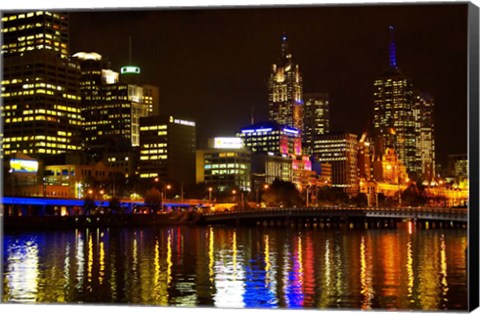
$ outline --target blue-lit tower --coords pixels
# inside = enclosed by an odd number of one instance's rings
[[[380,158],[387,148],[394,148],[400,160],[406,167],[408,172],[412,175],[418,171],[418,165],[416,157],[416,144],[415,121],[413,111],[413,96],[412,83],[410,79],[403,75],[398,66],[394,36],[394,27],[390,26],[389,62],[387,67],[382,76],[374,81],[374,121],[375,143],[375,152],[376,158]]]

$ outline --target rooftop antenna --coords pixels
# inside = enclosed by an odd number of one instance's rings
[[[129,65],[132,65],[132,38],[133,37],[129,36]]]
[[[389,66],[393,68],[397,68],[396,51],[396,47],[394,37],[394,28],[391,24],[389,27],[390,33],[391,39],[390,37],[389,54]]]
[[[282,58],[286,58],[288,54],[288,48],[287,37],[286,32],[283,32],[282,35],[282,39],[281,52]]]
[[[254,122],[254,106],[252,106],[251,109],[251,118],[250,116],[251,120],[250,122],[253,126]]]

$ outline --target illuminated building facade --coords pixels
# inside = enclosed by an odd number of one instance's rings
[[[374,179],[378,182],[386,182],[392,184],[404,184],[410,182],[406,168],[398,157],[394,149],[391,148],[387,148],[381,160],[375,160],[373,163],[373,175]]]
[[[416,92],[414,95],[414,111],[416,130],[417,161],[419,168],[419,172],[418,177],[423,179],[424,181],[431,182],[435,177],[435,142],[434,133],[435,129],[434,118],[434,99],[429,95],[422,92]]]
[[[117,154],[121,153],[125,156],[107,156],[111,160],[123,160],[130,157],[128,153],[140,145],[140,118],[158,111],[158,88],[148,85],[144,87],[136,85],[119,83],[120,74],[107,68],[109,63],[104,61],[101,55],[93,52],[80,52],[73,55],[80,61],[82,76],[81,84],[82,96],[82,114],[85,120],[84,129],[84,144],[90,156],[96,159],[105,159],[107,154]]]
[[[251,191],[251,178],[250,174],[251,166],[251,153],[248,149],[242,148],[210,148],[205,150],[197,150],[196,155],[196,183],[204,183],[208,186],[212,187],[218,191],[222,192],[232,188],[237,187],[243,191]]]
[[[48,51],[62,59],[68,59],[69,25],[68,15],[56,12],[38,11],[36,12],[27,12],[15,14],[4,14],[2,21],[2,34],[3,38],[2,49],[2,57],[18,55],[16,56],[23,56],[31,52],[44,52]]]
[[[49,154],[57,154],[70,151],[77,151],[81,149],[81,137],[82,119],[80,109],[79,72],[79,64],[68,59],[68,18],[66,14],[39,11],[19,14],[5,14],[2,18],[3,27],[2,29],[3,41],[1,53],[3,58],[3,75],[1,95],[2,99],[2,110],[3,130],[2,143],[3,155],[7,156],[19,152],[33,156],[39,156]]]
[[[358,147],[357,135],[343,132],[332,132],[330,133],[319,136],[319,145],[314,153],[318,155],[318,161],[321,163],[327,163],[331,164],[332,178],[332,187],[337,187],[341,188],[350,195],[356,195],[358,192],[358,181],[357,158],[357,145]]]
[[[196,126],[195,122],[181,119],[171,116],[152,116],[140,118],[140,151],[139,168],[140,178],[144,179],[157,177],[163,181],[169,180],[189,184],[194,182],[195,164],[196,136]]]
[[[390,27],[392,36],[389,49],[389,66],[381,78],[374,81],[374,114],[375,152],[384,152],[386,148],[394,148],[398,154],[399,158],[405,165],[409,173],[415,174],[418,170],[416,151],[416,138],[415,119],[413,111],[413,94],[411,81],[403,75],[397,65],[396,54],[396,48],[393,36],[393,27]]]
[[[296,128],[301,132],[303,129],[303,115],[302,111],[303,101],[303,88],[302,77],[298,65],[293,63],[292,56],[289,51],[287,39],[286,35],[282,35],[281,58],[278,64],[273,64],[268,84],[269,91],[268,100],[269,101],[268,110],[269,120],[275,121],[280,124]]]
[[[154,115],[152,116],[160,115],[159,100],[159,89],[157,86],[149,85],[142,85],[143,91],[143,96],[142,101],[148,108],[148,114],[149,116]]]
[[[366,137],[366,133],[363,133],[358,143],[357,152],[358,168],[359,178],[367,180],[373,179],[372,168],[373,146],[371,144],[371,140]]]
[[[302,144],[305,154],[311,154],[314,150],[314,149],[318,135],[325,134],[330,132],[329,96],[325,93],[305,93],[304,96],[303,119],[303,139]]]
[[[240,133],[238,135],[243,141],[245,146],[250,149],[254,153],[268,153],[279,156],[284,156],[301,155],[301,141],[300,132],[296,129],[282,125],[273,121],[269,121],[260,123],[253,124],[241,129]]]
[[[270,184],[276,179],[291,182],[293,177],[292,159],[288,157],[277,156],[263,153],[252,154],[252,174],[262,179],[257,181]]]
[[[447,157],[447,167],[444,175],[457,183],[461,183],[464,180],[468,179],[468,159],[467,154],[449,154]]]

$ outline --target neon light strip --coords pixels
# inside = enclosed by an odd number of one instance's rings
[[[2,197],[2,205],[8,205],[12,204],[17,205],[30,205],[63,206],[84,206],[84,199],[58,199],[52,198],[18,197]],[[191,207],[195,205],[184,203],[164,203],[163,206],[172,206]],[[107,205],[109,204],[109,200],[99,201],[95,201],[95,206]],[[131,205],[136,204],[134,205],[145,206],[144,202],[136,201],[126,202],[126,204]]]
[[[300,133],[298,131],[298,130],[291,129],[285,128],[282,130],[285,132],[296,134]]]

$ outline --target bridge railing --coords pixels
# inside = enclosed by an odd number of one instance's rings
[[[213,216],[222,215],[227,216],[241,214],[257,214],[279,212],[285,212],[289,211],[293,212],[308,211],[308,212],[317,211],[321,212],[328,211],[332,211],[353,212],[357,211],[386,213],[385,212],[391,213],[426,214],[426,213],[437,214],[466,215],[469,211],[465,208],[456,208],[434,207],[350,207],[328,206],[323,206],[321,207],[286,207],[282,208],[278,207],[270,207],[259,209],[254,208],[244,209],[237,209],[229,211],[215,212],[205,212],[204,216]]]

